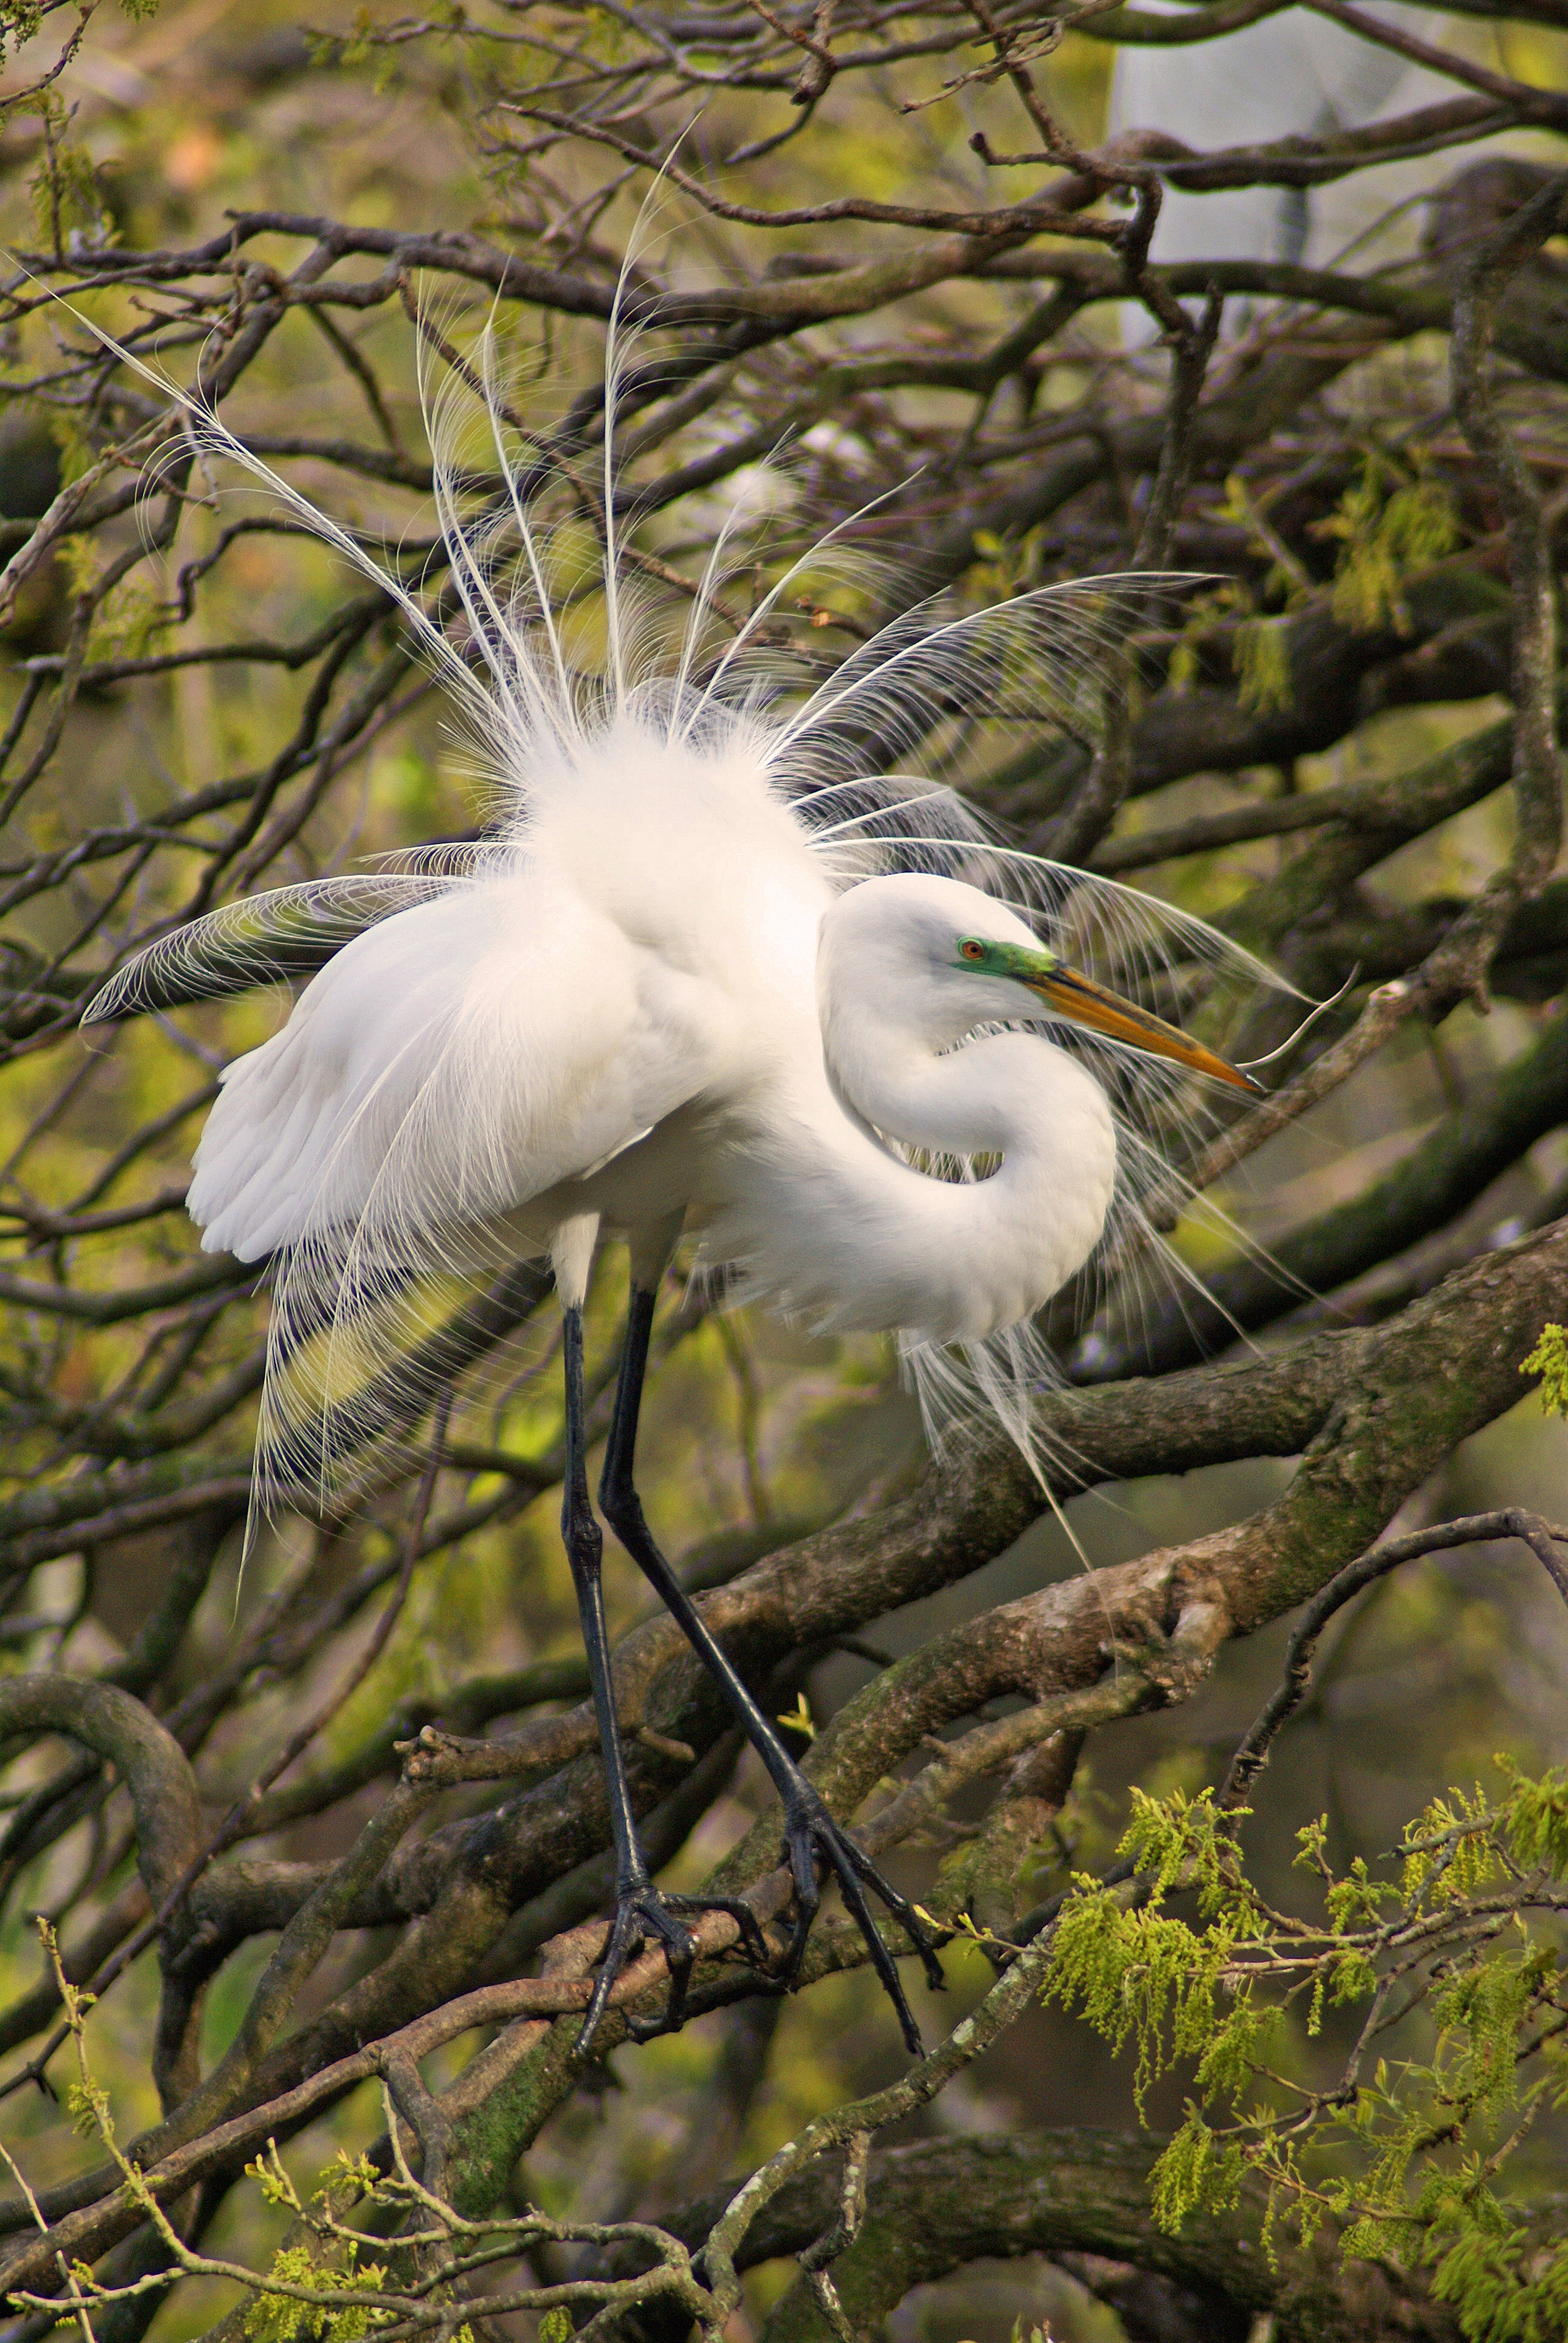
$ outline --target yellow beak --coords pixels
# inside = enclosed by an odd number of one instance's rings
[[[1126,1000],[1081,972],[1058,964],[1037,974],[1014,970],[1015,979],[1038,993],[1054,1013],[1079,1025],[1178,1062],[1248,1093],[1262,1094],[1263,1085],[1170,1023]]]

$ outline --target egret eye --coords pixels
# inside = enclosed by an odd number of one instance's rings
[[[970,960],[976,961],[984,960],[986,956],[986,947],[981,941],[972,939],[960,940],[959,948],[961,956]]]

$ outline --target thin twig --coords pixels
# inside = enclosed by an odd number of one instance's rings
[[[1508,1508],[1445,1523],[1384,1541],[1340,1572],[1314,1598],[1291,1638],[1282,1681],[1235,1751],[1216,1802],[1225,1809],[1242,1803],[1255,1776],[1265,1765],[1279,1731],[1305,1698],[1311,1681],[1311,1658],[1326,1623],[1359,1593],[1409,1560],[1471,1544],[1516,1539],[1529,1544],[1563,1600],[1568,1604],[1568,1565],[1556,1549],[1568,1544],[1568,1532],[1519,1508]]]

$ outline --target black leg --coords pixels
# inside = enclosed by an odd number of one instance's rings
[[[898,2014],[906,2044],[917,2056],[923,2047],[896,1967],[876,1926],[864,1892],[869,1888],[892,1913],[923,1958],[929,1982],[940,1988],[944,1982],[932,1942],[908,1902],[887,1882],[849,1835],[839,1827],[786,1749],[778,1733],[706,1625],[649,1534],[634,1481],[635,1445],[655,1304],[654,1293],[632,1286],[626,1343],[599,1490],[600,1507],[619,1540],[641,1568],[709,1670],[765,1764],[784,1805],[786,1850],[793,1878],[799,1916],[786,1963],[786,1980],[797,1974],[819,1900],[819,1861],[837,1875],[846,1905],[865,1935],[874,1966]]]
[[[578,2056],[588,2056],[610,1991],[633,1950],[651,1936],[664,1947],[671,1979],[668,2023],[679,2023],[695,1953],[691,1936],[654,1885],[637,1836],[613,1701],[601,1581],[602,1535],[588,1498],[584,1445],[583,1325],[581,1309],[570,1306],[563,1312],[567,1438],[561,1530],[573,1574],[605,1773],[615,1859],[615,1908],[610,1931],[576,2048]]]

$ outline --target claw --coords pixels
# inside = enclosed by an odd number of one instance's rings
[[[721,1910],[736,1920],[744,1951],[756,1969],[763,1990],[789,1991],[798,1980],[809,1932],[821,1901],[819,1865],[838,1879],[845,1905],[866,1939],[873,1967],[897,2014],[905,2045],[913,2057],[923,2056],[923,2045],[894,1961],[876,1925],[866,1893],[868,1888],[896,1919],[922,1959],[929,1985],[940,1991],[945,1985],[934,1941],[911,1905],[882,1875],[869,1857],[837,1823],[803,1779],[785,1815],[785,1849],[795,1888],[797,1917],[783,1963],[776,1968],[756,1914],[744,1898],[664,1894],[649,1881],[634,1884],[619,1896],[574,2054],[580,2060],[589,2056],[612,1989],[632,1955],[651,1939],[663,1946],[670,1975],[670,1996],[662,2019],[631,2022],[631,2034],[638,2040],[678,2030],[686,2016],[689,1980],[699,1947],[679,1916]]]
[[[910,1903],[882,1875],[868,1855],[836,1822],[801,1778],[799,1793],[786,1805],[785,1845],[795,1886],[798,1916],[782,1973],[782,1983],[790,1986],[798,1977],[809,1932],[821,1899],[817,1867],[819,1860],[837,1877],[846,1906],[864,1936],[874,1969],[897,2014],[906,2046],[913,2057],[923,2056],[923,2044],[895,1965],[877,1926],[864,1891],[869,1889],[897,1920],[921,1957],[929,1985],[940,1991],[945,1985],[934,1942]]]
[[[652,1936],[664,1946],[671,1981],[668,2018],[675,2023],[683,2010],[697,1946],[689,1932],[668,1908],[666,1901],[650,1881],[635,1884],[618,1896],[610,1929],[573,2056],[581,2060],[588,2056],[607,2006],[609,1995],[630,1957]]]
[[[722,1911],[737,1921],[742,1946],[749,1959],[760,1966],[767,1966],[770,1959],[769,1949],[755,1911],[744,1898],[716,1896],[669,1894],[663,1897],[664,1907],[670,1912],[700,1914],[711,1911]]]
[[[666,1894],[647,1880],[618,1895],[607,1943],[573,2056],[581,2060],[588,2056],[614,1986],[632,1955],[652,1939],[663,1946],[670,1976],[670,1993],[666,2013],[654,2030],[659,2033],[677,2031],[685,2018],[689,1981],[698,1949],[695,1940],[678,1916],[721,1910],[736,1920],[748,1957],[765,1969],[769,1962],[769,1949],[754,1910],[741,1898]]]

